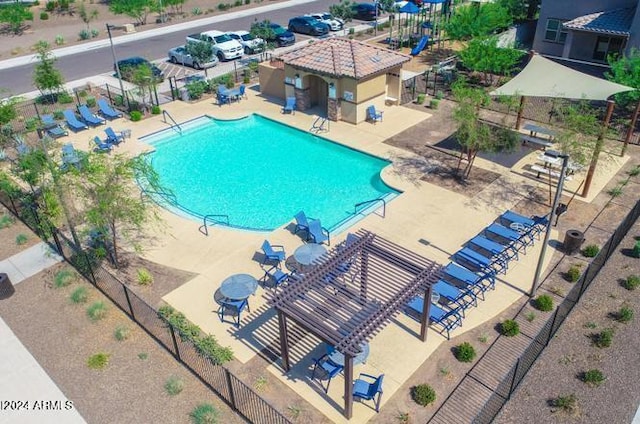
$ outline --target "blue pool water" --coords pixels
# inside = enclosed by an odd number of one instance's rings
[[[223,121],[204,116],[181,125],[183,129],[182,135],[170,130],[145,137],[144,141],[154,146],[155,150],[150,156],[153,166],[159,174],[161,184],[176,194],[177,208],[199,219],[206,215],[227,215],[231,226],[257,230],[273,230],[291,221],[294,214],[303,209],[309,217],[321,219],[322,225],[330,229],[342,226],[347,219],[354,216],[354,204],[367,200],[393,197],[399,193],[384,184],[380,178],[380,172],[389,162],[354,150],[257,115],[252,115],[239,120]]]

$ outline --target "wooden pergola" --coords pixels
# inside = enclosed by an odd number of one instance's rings
[[[385,327],[405,306],[411,299],[420,294],[424,295],[424,307],[421,322],[420,339],[426,341],[432,285],[441,277],[440,265],[366,230],[360,230],[352,241],[339,244],[315,262],[311,270],[303,275],[294,275],[274,293],[269,295],[269,302],[278,312],[281,357],[285,372],[290,370],[287,322],[292,321],[327,344],[333,346],[345,356],[344,377],[345,381],[344,416],[351,419],[353,403],[352,389],[354,357],[361,352],[361,345],[367,343]]]

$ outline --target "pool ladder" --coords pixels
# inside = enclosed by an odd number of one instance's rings
[[[200,232],[207,236],[208,236],[208,227],[207,223],[208,221],[214,224],[222,224],[230,227],[228,215],[222,214],[211,214],[203,217],[203,225],[199,229]],[[224,220],[219,219],[223,218]]]
[[[386,203],[385,199],[381,198],[378,198],[370,200],[361,202],[354,205],[354,214],[355,216],[358,212],[358,208],[361,206],[370,204],[378,202],[382,202],[383,206],[382,215],[378,215],[384,218],[386,214]],[[373,213],[377,212],[377,208],[376,210],[372,211],[372,213]]]
[[[325,132],[329,132],[330,128],[330,122],[327,118],[319,116],[317,116],[310,129],[309,132],[316,133]],[[326,128],[325,126],[326,123]]]
[[[163,119],[165,123],[169,123],[167,121],[167,117],[171,120],[172,124],[170,128],[177,128],[177,130],[182,136],[182,128],[166,110],[163,110]]]

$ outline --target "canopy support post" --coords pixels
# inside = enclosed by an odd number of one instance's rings
[[[615,104],[615,102],[611,100],[608,100],[606,113],[601,130],[595,145],[590,165],[587,174],[585,181],[585,186],[582,193],[582,197],[587,197],[589,190],[593,177],[598,161],[601,150],[604,143],[604,137],[610,121],[613,111]]]
[[[634,131],[638,116],[640,112],[640,101],[639,101],[634,112],[633,116],[626,135],[621,153],[621,158],[625,155],[627,148],[631,138]]]
[[[516,122],[515,127],[516,130],[520,130],[521,126],[524,109],[525,101],[525,96],[520,96],[520,102],[517,114]]]

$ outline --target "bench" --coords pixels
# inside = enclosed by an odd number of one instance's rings
[[[523,135],[520,135],[520,139],[522,140],[522,144],[524,144],[528,142],[540,145],[544,149],[547,147],[551,147],[553,143],[550,142],[546,140],[536,137],[525,135],[521,134]]]
[[[540,179],[541,173],[545,173],[546,175],[550,175],[555,178],[560,178],[560,172],[547,168],[537,165],[531,165],[531,170],[537,173],[536,177]],[[572,177],[568,175],[565,175],[565,180],[569,181],[573,178]]]

